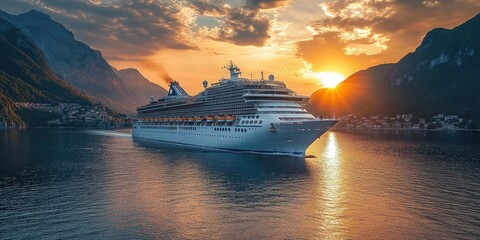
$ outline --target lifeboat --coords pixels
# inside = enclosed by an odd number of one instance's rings
[[[215,117],[213,116],[207,116],[206,121],[209,122],[213,122],[215,119]]]
[[[179,117],[175,117],[175,122],[181,122],[181,118]]]
[[[217,117],[217,121],[220,123],[222,123],[226,121],[226,117],[224,116],[219,116],[221,117]]]
[[[160,119],[159,117],[159,122],[164,122],[164,118],[162,116]]]
[[[178,118],[180,122],[183,122],[187,119],[184,117],[180,117]]]
[[[235,121],[236,117],[234,116],[226,116],[226,121],[230,123]]]
[[[196,117],[195,120],[195,122],[201,122],[205,119],[202,117]]]
[[[193,117],[189,117],[188,120],[188,122],[194,122],[195,120],[195,118]]]

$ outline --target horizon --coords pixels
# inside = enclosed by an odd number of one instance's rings
[[[332,1],[307,2],[282,0],[256,1],[181,1],[173,3],[169,1],[102,1],[92,2],[72,1],[59,3],[53,2],[15,1],[0,3],[0,9],[11,14],[20,14],[33,9],[47,14],[73,32],[77,40],[83,42],[100,51],[109,63],[117,69],[136,68],[149,80],[167,89],[167,83],[162,79],[166,75],[180,82],[189,93],[201,92],[203,79],[212,83],[229,74],[221,67],[231,60],[241,68],[244,77],[258,79],[262,70],[266,75],[273,74],[300,94],[309,95],[323,87],[334,87],[329,76],[339,82],[340,76],[347,77],[358,71],[384,63],[395,63],[418,46],[427,32],[434,28],[453,28],[477,15],[480,8],[480,3],[468,0],[451,2],[426,1],[413,3],[400,1],[380,1],[374,2],[349,0],[343,3]]]

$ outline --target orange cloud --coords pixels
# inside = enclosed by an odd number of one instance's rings
[[[161,0],[83,1],[79,0],[57,1],[13,0],[0,2],[0,8],[15,13],[25,12],[33,8],[51,15],[53,19],[63,24],[75,34],[76,38],[101,51],[109,63],[119,68],[137,67],[152,80],[165,86],[161,79],[169,79],[169,73],[192,93],[201,90],[201,80],[215,81],[223,73],[218,69],[231,59],[239,63],[246,77],[258,75],[261,70],[274,74],[302,94],[309,94],[319,87],[317,80],[304,72],[339,72],[346,76],[359,70],[385,62],[394,62],[416,47],[427,32],[436,27],[452,27],[460,24],[480,11],[480,2],[476,0],[374,0],[321,1],[324,3],[306,0],[250,0],[240,1],[204,0],[185,0],[173,1]]]
[[[364,68],[386,62],[395,62],[419,45],[422,38],[430,30],[437,27],[452,27],[462,23],[470,17],[475,15],[480,9],[480,2],[464,0],[434,1],[382,0],[377,1],[361,0],[349,0],[345,1],[329,1],[319,5],[326,17],[312,22],[310,28],[314,36],[311,40],[298,42],[298,55],[310,63],[315,71],[337,70],[344,69],[344,73],[349,74]]]

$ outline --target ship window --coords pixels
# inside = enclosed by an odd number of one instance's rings
[[[263,122],[264,121],[260,120],[259,123],[262,124]]]
[[[250,116],[247,116],[247,119],[250,119]]]
[[[250,120],[250,124],[253,124],[253,120]]]
[[[257,124],[257,120],[256,121],[255,119],[254,124]]]
[[[230,132],[231,129],[229,127],[228,131]]]
[[[244,124],[245,122],[243,119],[241,123]]]
[[[256,118],[257,119],[260,117],[257,115]]]

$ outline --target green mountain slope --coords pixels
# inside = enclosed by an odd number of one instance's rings
[[[4,119],[18,124],[22,124],[18,116],[13,112],[13,102],[23,102],[27,101],[43,103],[64,102],[68,102],[84,104],[91,104],[90,100],[83,96],[67,83],[57,78],[48,66],[41,52],[30,39],[6,19],[0,18],[0,50],[1,54],[0,61],[0,97],[1,101],[0,112],[0,119]]]
[[[146,103],[152,94],[159,96],[165,94],[166,90],[156,84],[149,82],[151,87],[149,95],[145,96],[142,89],[142,79],[133,82],[120,78],[99,51],[93,49],[88,45],[75,39],[75,35],[60,23],[55,21],[47,14],[34,10],[18,15],[13,15],[0,11],[0,16],[10,21],[30,38],[42,52],[46,61],[55,74],[61,78],[100,102],[120,112],[134,114],[137,107]]]

